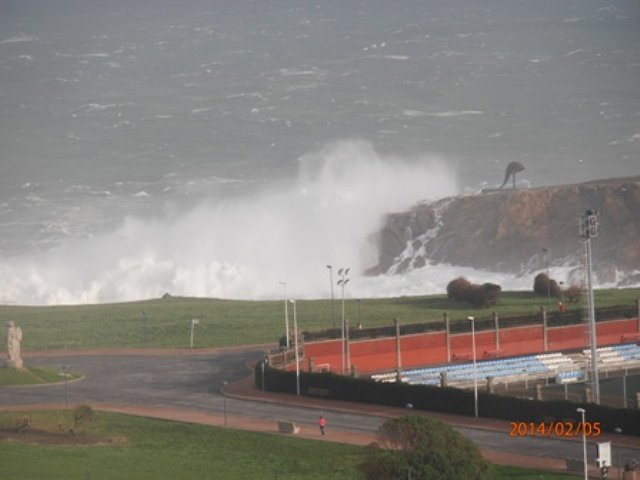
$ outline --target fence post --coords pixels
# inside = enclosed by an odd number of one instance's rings
[[[546,352],[548,351],[548,346],[547,325],[547,312],[544,306],[543,306],[541,307],[540,307],[542,319],[543,327],[543,351]]]
[[[450,330],[449,317],[447,313],[443,313],[444,322],[445,326],[445,333],[446,351],[447,363],[451,363],[451,357],[450,334]]]
[[[636,307],[637,325],[637,333],[640,333],[640,299],[636,299],[635,302]]]
[[[401,351],[400,330],[400,326],[399,321],[396,317],[394,320],[396,335],[396,370],[397,382],[401,382],[401,371],[402,367],[401,360]]]

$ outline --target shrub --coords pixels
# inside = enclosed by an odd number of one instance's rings
[[[77,431],[82,424],[88,423],[92,420],[94,412],[91,406],[87,405],[80,405],[73,409],[73,418],[74,420],[73,431]]]
[[[568,300],[568,301],[572,303],[578,302],[581,300],[582,292],[582,288],[577,285],[573,285],[564,291],[564,295]]]
[[[550,278],[544,273],[539,273],[534,279],[534,284],[533,288],[534,292],[540,295],[547,296],[548,294],[554,297],[560,298],[562,294],[561,289],[558,284],[555,280]]]
[[[451,427],[437,420],[417,415],[407,415],[402,417],[386,420],[377,433],[382,449],[371,449],[360,467],[366,480],[377,480],[407,478],[435,478],[444,480],[471,479],[487,479],[489,474],[489,464],[482,456],[477,446]]]
[[[463,277],[460,277],[450,282],[447,286],[448,299],[468,303],[476,307],[488,307],[496,304],[498,296],[502,288],[498,285],[490,283],[485,283],[481,285],[473,284]]]

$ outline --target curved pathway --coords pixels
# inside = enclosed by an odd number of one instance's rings
[[[324,414],[329,420],[327,440],[365,445],[375,440],[375,431],[386,418],[403,414],[407,410],[263,392],[254,388],[246,365],[262,358],[266,345],[228,349],[194,350],[59,352],[26,353],[26,364],[51,368],[66,366],[69,370],[85,375],[80,381],[50,385],[0,388],[0,405],[2,409],[23,409],[86,403],[100,409],[207,424],[222,425],[226,416],[227,423],[235,428],[276,432],[276,419],[292,420],[302,427],[301,436],[320,438],[316,425],[317,416]],[[481,447],[485,455],[494,462],[557,470],[564,470],[564,458],[582,459],[582,445],[580,441],[540,438],[513,438],[508,436],[509,422],[438,414],[429,414],[454,426]],[[623,436],[622,459],[640,458],[640,439]],[[595,458],[595,439],[589,445],[589,458]],[[227,382],[226,395],[222,394],[223,382]],[[619,438],[610,437],[617,446]]]

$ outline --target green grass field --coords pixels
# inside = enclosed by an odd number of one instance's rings
[[[284,301],[246,301],[173,297],[173,298],[114,304],[44,307],[0,306],[0,323],[12,320],[24,330],[23,349],[66,349],[149,347],[189,347],[191,319],[197,318],[201,321],[195,328],[194,347],[205,347],[274,342],[284,333]],[[490,318],[493,309],[503,316],[536,312],[547,303],[546,297],[536,295],[532,292],[502,292],[498,305],[491,309],[473,309],[464,304],[449,301],[445,295],[388,298],[382,299],[348,299],[345,303],[346,316],[352,325],[361,322],[364,326],[391,325],[393,318],[399,318],[402,323],[409,323],[441,320],[443,312],[448,312],[452,320],[463,319],[470,315],[479,319]],[[300,300],[297,304],[299,330],[320,330],[333,326],[330,300]],[[614,289],[597,291],[595,296],[596,306],[632,305],[636,298],[640,298],[640,289]],[[335,300],[336,323],[340,323],[341,301]],[[289,309],[290,323],[294,317]]]
[[[363,460],[366,450],[360,447],[277,435],[270,435],[106,413],[96,412],[93,420],[76,434],[106,440],[115,440],[114,444],[98,445],[48,445],[0,440],[0,454],[3,480],[38,480],[45,478],[54,480],[147,479],[159,480],[166,479],[267,480],[356,479],[360,478],[357,466]],[[26,415],[32,416],[32,428],[57,432],[60,425],[67,426],[72,424],[71,413],[59,411],[0,414],[0,427],[12,426]],[[495,467],[494,478],[500,480],[515,478],[526,480],[560,480],[574,477],[507,467]]]
[[[65,381],[65,373],[59,370],[35,367],[27,367],[23,370],[18,370],[11,368],[0,368],[0,386],[15,385],[30,385],[50,383],[59,383]],[[80,375],[69,372],[67,379],[72,380],[79,378]]]

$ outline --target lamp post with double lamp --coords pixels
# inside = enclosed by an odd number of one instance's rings
[[[293,299],[288,300],[293,304],[294,324],[294,346],[295,354],[296,376],[296,395],[300,397],[300,379],[299,360],[298,337],[297,324],[297,320],[296,301]]]
[[[346,285],[350,280],[347,276],[349,272],[350,268],[348,267],[345,269],[341,268],[338,272],[340,279],[337,283],[341,288],[342,306],[342,328],[341,326],[342,334],[341,336],[342,340],[342,373],[344,374],[347,368],[346,365],[346,341],[345,308],[345,298],[344,293]]]
[[[622,478],[622,466],[620,456],[621,444],[620,440],[620,436],[623,430],[619,427],[614,427],[614,431],[617,435],[617,459],[618,479],[621,480]]]
[[[336,327],[335,326],[335,312],[334,295],[333,278],[333,274],[332,265],[326,265],[326,267],[329,271],[330,280],[330,284],[331,306],[331,314],[332,326]]]
[[[584,476],[584,480],[588,480],[588,471],[587,454],[585,426],[585,415],[586,411],[582,408],[577,408],[577,412],[581,414],[582,427],[583,447],[583,456]]]
[[[475,317],[469,316],[468,319],[471,323],[472,333],[472,348],[473,366],[474,388],[474,414],[477,419],[479,415],[478,408],[478,389],[477,376],[476,353],[475,326]]]
[[[288,312],[288,308],[286,291],[286,287],[287,283],[280,280],[279,284],[283,286],[284,290],[284,295],[285,319],[285,329],[286,349],[288,350],[290,347],[289,335]]]

